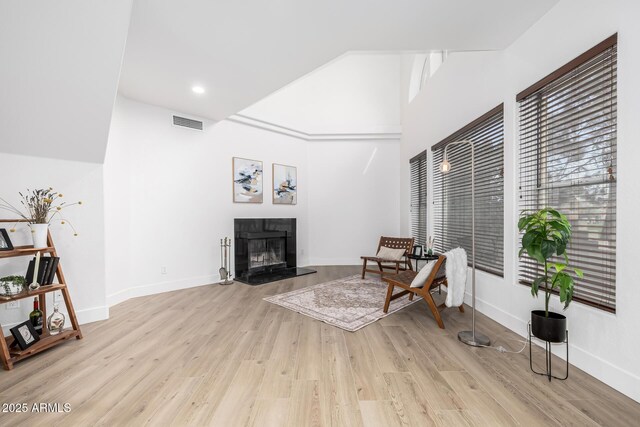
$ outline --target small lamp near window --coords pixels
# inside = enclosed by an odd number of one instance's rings
[[[445,159],[441,164],[440,168],[442,173],[445,174],[449,173],[451,169],[451,166],[445,156]],[[446,146],[445,149],[446,151]]]
[[[469,144],[471,151],[471,191],[472,205],[472,265],[472,331],[460,331],[457,338],[462,342],[471,346],[482,347],[490,345],[490,339],[485,335],[476,332],[475,323],[475,315],[476,311],[475,307],[476,297],[476,275],[475,252],[475,169],[474,165],[475,159],[474,146],[474,142],[469,140],[463,140],[450,143],[445,146],[443,161],[440,166],[440,170],[444,174],[450,173],[452,167],[448,160],[448,148],[453,145],[464,144]]]

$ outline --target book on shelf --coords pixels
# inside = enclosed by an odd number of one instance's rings
[[[37,276],[37,282],[41,285],[48,285],[52,284],[55,277],[55,273],[59,262],[59,257],[41,257],[40,260],[39,270]],[[25,279],[27,284],[32,283],[34,279],[35,261],[34,257],[29,263]]]
[[[55,279],[56,272],[60,257],[51,257],[51,260],[46,277],[47,278],[45,282],[46,285],[53,284],[53,283]]]

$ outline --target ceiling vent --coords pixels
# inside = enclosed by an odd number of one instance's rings
[[[204,122],[173,115],[173,124],[176,126],[180,126],[189,128],[202,131],[203,129],[203,123]]]

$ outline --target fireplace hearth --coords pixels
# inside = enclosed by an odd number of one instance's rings
[[[314,270],[297,267],[296,251],[296,218],[262,218],[256,219],[240,218],[234,220],[235,252],[235,262],[236,280],[252,285],[257,285],[307,274],[314,273]]]

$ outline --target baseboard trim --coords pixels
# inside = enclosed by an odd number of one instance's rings
[[[109,306],[99,306],[101,307],[96,307],[78,310],[76,313],[77,318],[80,325],[94,322],[98,321],[107,320],[109,317]]]
[[[640,403],[640,377],[593,354],[574,344],[570,344],[570,361],[572,365],[582,370],[634,400]],[[528,336],[527,326],[528,322],[523,320],[484,300],[476,297],[476,309],[483,314],[511,330],[524,338]],[[564,360],[564,349],[559,347],[553,351],[555,355]],[[471,293],[465,293],[465,303],[471,305]],[[532,341],[538,346],[542,346],[542,342]],[[493,339],[498,337],[489,337]]]
[[[131,287],[118,291],[107,296],[107,305],[111,307],[127,300],[133,298],[167,292],[201,286],[219,282],[220,278],[218,274],[214,274],[183,279],[172,281],[161,282]]]

